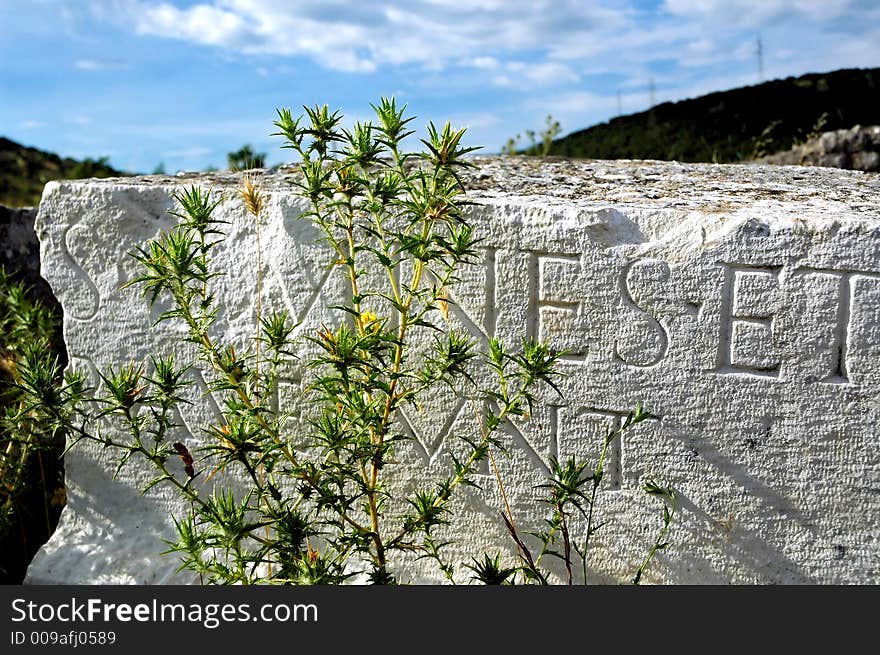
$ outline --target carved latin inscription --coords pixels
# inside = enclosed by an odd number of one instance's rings
[[[775,353],[773,338],[774,297],[778,290],[778,278],[781,267],[767,267],[725,263],[722,288],[716,373],[748,375],[779,378],[780,362]]]
[[[801,267],[794,271],[793,276],[808,278],[818,276],[831,280],[836,288],[836,316],[829,326],[828,339],[831,360],[828,373],[819,381],[828,384],[850,384],[848,360],[850,353],[850,336],[852,331],[853,309],[856,301],[853,277],[864,277],[880,279],[880,275],[869,272]]]
[[[530,546],[552,508],[541,502],[551,462],[572,457],[594,467],[605,437],[617,430],[638,401],[663,419],[639,424],[611,441],[604,464],[603,493],[593,518],[610,526],[591,541],[589,580],[623,580],[632,576],[660,529],[660,500],[643,495],[640,483],[652,477],[675,488],[679,501],[668,550],[653,559],[648,573],[655,584],[848,584],[880,581],[880,439],[880,189],[875,178],[818,168],[718,167],[656,162],[532,162],[498,159],[466,173],[479,251],[428,318],[439,327],[468,336],[483,353],[495,336],[515,358],[526,334],[571,357],[559,365],[561,396],[542,383],[527,416],[514,416],[496,435],[502,444],[476,473],[481,490],[456,493],[455,517],[439,536],[450,542],[445,559],[464,564],[481,551],[515,559],[516,549],[497,513],[509,509],[516,528]],[[98,180],[47,184],[35,228],[41,242],[41,271],[64,308],[64,337],[73,367],[87,370],[98,384],[97,371],[156,353],[190,359],[195,347],[180,340],[185,326],[153,323],[166,304],[149,309],[139,295],[119,288],[137,275],[137,263],[125,254],[177,221],[166,214],[182,185],[216,186],[216,220],[227,221],[229,237],[216,251],[217,338],[244,351],[254,338],[254,263],[261,245],[263,307],[285,308],[293,324],[298,358],[278,373],[278,388],[268,401],[287,421],[278,427],[291,447],[309,447],[313,407],[303,394],[317,372],[305,367],[317,348],[306,336],[352,317],[333,308],[351,301],[350,284],[331,263],[311,220],[293,220],[308,208],[290,187],[290,171],[265,175],[265,231],[260,243],[236,196],[240,176]],[[114,482],[111,453],[90,442],[66,452],[68,501],[58,528],[30,567],[28,584],[191,583],[196,579],[176,575],[177,557],[159,555],[175,532],[171,516],[188,517],[191,507],[164,488],[140,498],[151,467],[126,467]],[[437,388],[398,408],[394,435],[403,437],[382,489],[402,499],[451,473],[451,457],[470,452],[463,439],[480,439],[486,400],[469,383],[458,389]],[[199,426],[219,421],[223,403],[193,370],[189,404],[181,405],[173,437],[192,451],[207,444]],[[405,556],[398,571],[415,585],[446,581],[433,562]],[[414,325],[405,366],[419,367],[440,333]],[[362,252],[363,288],[387,284],[386,272]],[[396,314],[383,300],[366,295],[363,303],[399,327]],[[472,373],[480,387],[492,387],[495,377],[475,360]],[[413,278],[406,264],[393,274],[399,289]],[[239,480],[204,479],[206,495],[215,484],[239,488]],[[405,509],[389,502],[389,532]],[[439,283],[425,268],[421,289]],[[459,565],[455,580],[465,584],[470,574]],[[554,568],[554,583],[563,581],[564,562]],[[171,473],[186,479],[178,458]]]
[[[664,261],[652,259],[630,262],[622,271],[618,281],[619,293],[626,313],[635,315],[634,320],[627,319],[621,322],[623,327],[638,330],[638,334],[625,335],[630,343],[624,346],[620,337],[614,343],[614,360],[638,368],[649,368],[658,364],[665,358],[669,348],[669,334],[666,328],[647,308],[650,300],[657,296],[669,280],[670,272],[668,264]]]
[[[781,378],[781,363],[775,342],[774,319],[782,309],[780,283],[782,266],[758,266],[738,264],[725,264],[721,299],[716,373],[758,376],[777,379]],[[828,358],[820,366],[827,367],[819,382],[840,385],[851,384],[849,358],[852,354],[850,339],[853,329],[853,310],[857,300],[854,280],[862,277],[880,280],[880,274],[870,272],[808,267],[799,267],[784,278],[791,292],[803,294],[803,300],[814,323],[817,319]],[[790,324],[797,325],[801,317],[791,317]]]
[[[611,409],[604,407],[582,406],[570,406],[556,409],[552,415],[554,436],[552,446],[556,458],[561,460],[572,454],[589,459],[591,467],[597,462],[605,434],[619,430],[625,417],[630,413],[631,409]],[[623,437],[619,435],[610,443],[604,465],[606,489],[614,491],[621,490],[624,482],[623,459],[624,441],[632,438],[634,433],[629,431]]]
[[[611,442],[606,458],[605,466],[607,485],[607,489],[617,491],[622,488],[623,475],[622,468],[622,442],[620,436]],[[574,414],[575,418],[582,416],[588,416],[610,431],[615,431],[619,429],[622,421],[628,412],[582,407]],[[601,438],[592,442],[602,444]]]
[[[533,251],[529,253],[528,321],[526,329],[527,337],[550,341],[553,347],[567,352],[564,359],[571,361],[583,361],[586,354],[587,344],[571,337],[581,332],[582,303],[579,297],[580,283],[580,255],[537,252]]]

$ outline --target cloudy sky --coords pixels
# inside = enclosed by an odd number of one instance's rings
[[[651,101],[677,100],[759,82],[758,39],[762,43],[764,80],[849,67],[880,67],[880,0],[404,0],[388,2],[330,0],[306,2],[295,0],[0,0],[0,135],[69,157],[108,156],[113,166],[134,172],[151,172],[161,161],[169,172],[225,165],[225,154],[249,141],[275,165],[289,157],[271,134],[275,108],[327,103],[353,119],[365,119],[380,95],[396,95],[421,122],[447,120],[469,128],[468,143],[496,153],[509,137],[530,128],[540,128],[547,113],[559,120],[565,133],[648,108]]]

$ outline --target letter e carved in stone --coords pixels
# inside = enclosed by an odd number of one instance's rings
[[[716,373],[779,378],[780,364],[773,342],[774,295],[778,292],[780,267],[759,266],[735,264],[724,264]]]

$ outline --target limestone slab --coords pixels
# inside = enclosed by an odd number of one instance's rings
[[[505,434],[510,453],[497,459],[514,518],[524,529],[539,529],[546,506],[534,500],[551,458],[596,455],[601,436],[640,401],[659,418],[639,425],[614,447],[600,509],[607,524],[598,535],[589,582],[628,581],[660,528],[659,505],[639,488],[649,475],[673,485],[680,501],[668,549],[660,553],[644,580],[657,584],[880,583],[880,179],[876,175],[818,168],[685,164],[635,161],[576,161],[522,158],[482,158],[466,178],[482,250],[451,295],[451,322],[484,343],[492,335],[517,344],[522,335],[537,336],[566,351],[560,398],[549,392],[528,423],[516,423]],[[49,182],[37,218],[43,272],[64,308],[64,333],[72,365],[90,371],[170,351],[186,355],[182,331],[167,323],[151,327],[156,314],[133,289],[120,290],[138,269],[127,253],[171,225],[172,193],[195,182],[225,195],[217,215],[228,221],[229,235],[215,258],[224,275],[215,283],[222,313],[216,330],[229,342],[246,343],[253,333],[256,254],[255,226],[233,193],[241,178],[228,174]],[[135,466],[113,481],[111,453],[82,444],[67,455],[68,503],[57,531],[31,564],[30,583],[154,583],[187,581],[173,556],[159,554],[173,530],[170,516],[187,510],[161,488],[142,497],[138,490],[148,473]],[[299,334],[339,318],[326,308],[345,294],[310,223],[296,219],[304,208],[290,187],[291,172],[275,171],[260,179],[269,194],[262,230],[265,304],[282,304],[300,321]],[[398,451],[399,488],[406,489],[444,469],[456,435],[472,429],[472,411],[465,398],[438,396],[400,419],[413,438]],[[487,469],[481,489],[465,492],[451,533],[459,561],[500,550],[511,562],[515,549],[498,516],[504,501]],[[182,438],[198,444],[203,437],[199,427],[217,411],[215,399],[203,395],[181,414]],[[292,370],[279,391],[279,403],[296,402],[304,372]],[[404,567],[413,582],[438,582],[442,577],[424,561]]]

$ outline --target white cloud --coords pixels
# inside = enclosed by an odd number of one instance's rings
[[[472,58],[468,63],[475,68],[483,70],[494,70],[499,67],[500,63],[495,57],[483,56]]]
[[[187,148],[170,150],[162,152],[161,155],[166,158],[173,159],[195,159],[214,154],[216,150],[206,147],[195,146]]]
[[[44,121],[34,120],[24,120],[19,123],[20,128],[27,130],[36,129],[44,127],[48,124]]]
[[[362,56],[362,46],[368,36],[367,32],[357,25],[338,21],[319,21],[297,14],[294,8],[285,3],[259,2],[248,0],[226,0],[218,5],[198,4],[182,9],[166,2],[159,3],[137,2],[131,6],[136,33],[182,40],[204,45],[217,46],[246,54],[291,55],[310,55],[328,68],[351,72],[369,72],[375,70],[375,65],[370,56]]]
[[[631,0],[399,0],[372,3],[331,0],[313,3],[268,0],[93,0],[93,14],[141,34],[216,47],[225,53],[285,57],[307,57],[326,69],[355,73],[375,73],[391,67],[411,66],[426,72],[440,72],[456,68],[469,74],[471,81],[519,90],[577,84],[591,74],[645,72],[653,62],[668,62],[691,71],[733,63],[743,65],[754,56],[754,43],[759,31],[766,35],[766,69],[772,69],[775,48],[781,51],[790,41],[805,45],[805,50],[816,50],[830,62],[824,68],[833,68],[835,58],[851,60],[854,54],[837,55],[837,46],[813,47],[816,38],[839,28],[857,34],[867,28],[875,0],[665,0],[657,9],[644,9]],[[879,46],[868,46],[862,65],[875,63]],[[774,29],[786,43],[770,41]],[[99,67],[84,62],[83,70],[95,70]]]
[[[580,76],[567,65],[559,62],[551,62],[528,63],[519,61],[501,62],[494,60],[492,66],[481,65],[477,62],[471,62],[474,68],[491,71],[495,74],[490,79],[495,86],[529,90],[539,87],[577,84],[580,80]]]
[[[140,12],[134,16],[136,32],[143,34],[150,34],[193,41],[209,45],[238,46],[245,40],[248,31],[243,17],[233,12],[202,4],[196,5],[187,9],[180,9],[168,3],[163,3],[153,6],[143,3]]]
[[[532,64],[516,61],[505,63],[503,67],[504,73],[493,76],[493,82],[498,86],[531,89],[537,86],[566,85],[574,84],[580,81],[580,77],[567,65],[557,62],[547,62]]]
[[[255,62],[255,73],[283,72],[284,58],[308,58],[325,69],[355,73],[384,73],[403,66],[415,69],[414,76],[390,81],[416,91],[441,83],[450,94],[494,85],[529,98],[527,102],[548,101],[547,110],[569,116],[573,126],[615,115],[618,103],[615,91],[621,89],[624,112],[646,109],[651,79],[655,82],[657,103],[723,88],[725,84],[757,82],[756,37],[763,38],[765,79],[813,70],[831,70],[838,67],[880,65],[880,35],[869,19],[877,0],[665,0],[658,9],[641,8],[632,0],[394,0],[378,3],[325,0],[317,4],[279,0],[123,0],[100,0],[96,15],[143,34],[218,48],[222,54],[272,56],[277,63]],[[847,32],[846,38],[836,38],[835,31]]]
[[[478,113],[474,114],[454,115],[448,120],[456,126],[464,127],[470,130],[481,128],[493,127],[501,123],[501,119],[497,115],[490,113]]]
[[[75,60],[73,65],[75,69],[85,71],[125,70],[129,68],[129,64],[123,60],[113,59],[96,59],[85,58]]]
[[[470,59],[475,68],[491,69],[494,61],[516,51],[545,52],[558,35],[575,32],[584,37],[620,23],[621,13],[592,3],[571,1],[550,3],[521,0],[494,0],[450,2],[443,0],[399,0],[381,3],[354,3],[337,0],[307,4],[276,0],[203,0],[182,8],[166,0],[116,0],[113,6],[124,9],[110,12],[105,5],[94,12],[107,19],[134,26],[135,33],[187,41],[252,54],[310,57],[327,68],[352,72],[373,72],[383,65],[414,65],[438,71],[451,63]]]
[[[525,106],[535,110],[541,110],[552,115],[558,119],[581,116],[606,115],[616,108],[617,100],[615,96],[608,96],[585,91],[576,91],[530,99]]]
[[[727,25],[756,26],[771,20],[783,18],[790,18],[798,14],[810,20],[825,21],[843,15],[851,4],[850,0],[665,0],[663,8],[673,14],[686,17],[695,17]]]

